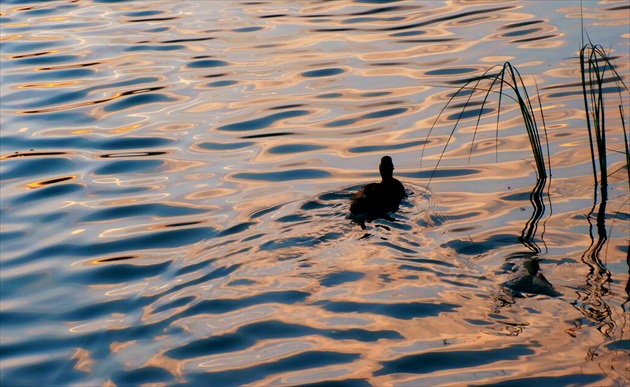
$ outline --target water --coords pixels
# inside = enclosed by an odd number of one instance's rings
[[[598,249],[597,211],[579,82],[580,4],[576,1],[546,2],[302,1],[298,2],[58,1],[12,1],[2,2],[1,233],[1,385],[353,385],[626,385],[630,382],[628,316],[628,190],[620,125],[609,119],[610,186],[605,215],[606,242]],[[554,171],[550,187],[536,194],[531,152],[517,111],[503,112],[497,144],[493,118],[478,132],[471,152],[475,114],[463,117],[430,184],[431,172],[460,111],[448,108],[427,143],[428,128],[463,81],[507,60],[518,68],[532,88],[534,75],[545,110]],[[346,219],[351,194],[364,184],[378,179],[377,163],[385,153],[393,157],[397,175],[410,194],[392,220],[376,220],[364,230]],[[583,3],[584,25],[592,41],[610,49],[619,73],[628,85],[628,5],[624,0]],[[610,83],[607,96],[619,96],[619,88]],[[496,113],[496,101],[486,107]]]

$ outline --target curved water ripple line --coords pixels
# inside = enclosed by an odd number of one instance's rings
[[[284,5],[253,1],[223,4],[217,9],[212,2],[33,2],[17,0],[2,3],[2,102],[0,154],[1,325],[1,385],[79,384],[292,385],[314,383],[364,385],[513,384],[622,384],[628,380],[601,370],[622,368],[616,359],[627,352],[611,311],[619,307],[627,241],[613,232],[607,264],[613,275],[607,288],[583,281],[579,253],[586,243],[583,203],[584,174],[553,186],[561,195],[558,227],[551,218],[545,234],[550,249],[539,268],[564,296],[512,295],[501,286],[511,275],[505,258],[531,255],[522,242],[522,225],[529,218],[531,172],[519,158],[525,142],[513,121],[501,128],[500,156],[511,160],[488,166],[484,158],[495,143],[483,137],[469,166],[459,162],[468,156],[469,132],[457,133],[445,160],[455,162],[438,170],[418,169],[418,153],[426,146],[429,165],[445,143],[444,132],[425,140],[426,130],[454,91],[450,86],[478,79],[490,64],[505,60],[526,61],[524,74],[545,74],[544,98],[562,109],[547,114],[549,122],[565,129],[549,134],[564,169],[585,165],[583,141],[570,121],[582,116],[568,104],[580,102],[579,75],[572,64],[555,60],[569,57],[576,10],[542,10],[542,4],[442,3],[367,0]],[[364,230],[346,219],[351,195],[362,185],[378,179],[377,164],[383,153],[394,156],[397,174],[411,194],[391,220],[377,219]],[[586,21],[627,24],[627,6],[613,6],[585,11]],[[466,115],[450,110],[443,121],[467,123],[495,113],[496,105],[470,104]],[[618,70],[627,71],[627,55],[621,50],[613,56]],[[614,229],[623,233],[624,212],[616,213]],[[431,176],[439,189],[435,196],[423,187]],[[577,291],[587,295],[582,299],[562,299]],[[614,26],[605,26],[606,36],[617,34]],[[606,94],[619,93],[618,87],[608,86]]]

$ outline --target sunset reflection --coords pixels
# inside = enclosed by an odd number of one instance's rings
[[[0,4],[2,55],[0,165],[2,366],[1,385],[355,385],[359,386],[518,385],[628,385],[628,178],[626,160],[629,58],[626,2],[420,1],[345,0],[297,2],[56,1],[37,4],[16,0]],[[379,160],[389,154],[407,194],[395,212],[360,225],[349,218],[350,201],[359,188],[380,181]],[[590,38],[611,60],[599,60],[604,116],[585,112],[579,46]],[[533,110],[546,169],[537,169],[523,107]],[[519,92],[494,78],[508,61],[527,90]],[[604,119],[606,144],[591,146],[586,117]]]

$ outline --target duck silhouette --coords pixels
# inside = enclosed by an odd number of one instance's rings
[[[361,188],[353,197],[350,208],[350,213],[349,218],[360,224],[362,228],[365,228],[365,221],[369,222],[378,218],[389,218],[389,213],[397,211],[399,207],[401,200],[407,197],[403,184],[398,180],[393,177],[394,166],[390,156],[385,156],[381,158],[379,169],[381,177],[381,183],[371,183]]]

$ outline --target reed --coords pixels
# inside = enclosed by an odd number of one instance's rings
[[[629,137],[625,123],[622,91],[630,92],[611,62],[611,58],[601,46],[588,43],[580,51],[580,64],[583,98],[586,116],[586,122],[590,145],[592,166],[595,186],[600,185],[603,200],[607,200],[608,176],[608,152],[625,152],[626,169],[628,174],[628,187],[630,193],[630,147],[628,143]],[[434,167],[429,178],[427,186],[431,182],[445,154],[447,148],[469,106],[480,106],[471,145],[471,154],[484,109],[492,94],[498,95],[498,106],[496,118],[496,142],[498,148],[498,136],[502,102],[503,98],[507,98],[518,104],[535,163],[538,179],[545,179],[551,176],[550,155],[544,114],[539,93],[536,86],[537,105],[541,126],[537,121],[537,115],[522,77],[518,70],[511,63],[505,62],[498,72],[492,73],[500,66],[493,66],[477,77],[463,81],[463,85],[451,96],[436,118],[426,136],[428,140],[444,112],[455,100],[466,92],[467,97]],[[624,139],[625,147],[623,151],[609,149],[606,142],[607,136],[607,115],[604,97],[607,91],[603,85],[612,82],[617,85],[619,104],[619,120]],[[426,141],[421,153],[421,168],[426,146]],[[475,97],[481,98],[481,103],[472,103]]]
[[[503,98],[507,98],[517,103],[525,126],[535,163],[538,179],[545,179],[552,173],[549,165],[545,160],[542,143],[541,134],[537,120],[535,110],[522,77],[518,70],[511,63],[506,62],[496,74],[490,74],[499,66],[494,66],[487,70],[480,76],[467,81],[449,99],[436,118],[427,135],[427,140],[433,131],[443,113],[453,101],[464,92],[468,91],[468,96],[447,139],[446,143],[430,176],[429,183],[432,179],[460,122],[475,95],[482,95],[479,111],[471,144],[471,153],[483,112],[491,94],[498,94],[498,105],[496,123],[496,144],[498,144],[498,136],[502,102]],[[538,109],[542,124],[542,129],[545,139],[545,144],[548,144],[543,111],[540,102],[540,97],[537,91],[538,103]],[[422,149],[421,162],[423,157],[427,141]],[[546,154],[549,161],[549,149],[547,145]],[[487,81],[486,85],[481,86],[481,81]],[[506,91],[512,91],[511,95]]]
[[[608,232],[606,228],[606,212],[608,196],[608,180],[609,174],[608,157],[609,153],[618,152],[625,152],[625,168],[627,172],[629,193],[630,193],[630,153],[628,141],[628,135],[625,122],[622,92],[630,93],[627,87],[611,62],[611,58],[601,45],[594,45],[590,42],[581,48],[579,55],[584,106],[591,156],[594,185],[594,201],[593,206],[587,218],[591,243],[582,255],[582,260],[589,268],[589,275],[586,279],[585,289],[592,289],[590,294],[606,294],[609,290],[604,287],[611,281],[611,273],[600,257],[602,251],[608,240]],[[619,102],[618,108],[619,122],[624,140],[624,151],[610,149],[607,145],[607,136],[610,129],[608,120],[612,119],[607,115],[605,97],[610,98],[605,91],[604,84],[615,82],[617,86]],[[626,292],[630,301],[630,279],[626,285]],[[583,296],[585,305],[588,306],[591,295]],[[601,195],[601,201],[597,201],[597,188],[599,184]],[[627,252],[627,260],[630,274],[630,252]],[[596,318],[601,322],[601,315]],[[584,315],[589,316],[588,310]],[[602,304],[602,300],[596,302]]]
[[[599,182],[603,202],[607,199],[608,175],[608,150],[606,140],[607,136],[606,115],[606,105],[604,99],[604,83],[615,82],[619,93],[619,115],[624,138],[626,166],[628,174],[628,182],[630,190],[630,152],[628,144],[628,136],[625,124],[622,91],[630,92],[613,65],[609,55],[602,46],[589,43],[582,47],[579,53],[584,106],[591,153],[592,167],[595,187]]]
[[[610,171],[608,165],[609,154],[620,152],[625,154],[625,168],[628,174],[628,193],[630,194],[630,149],[624,114],[624,91],[630,95],[630,91],[613,65],[610,55],[600,46],[589,43],[580,50],[580,63],[582,90],[594,180],[594,206],[589,217],[593,213],[596,203],[600,203],[597,218],[598,238],[591,237],[594,243],[585,254],[593,262],[599,262],[598,256],[607,239],[605,228],[605,211],[608,198],[608,175],[616,171]],[[427,135],[428,140],[445,110],[466,93],[465,100],[428,180],[428,186],[436,172],[449,144],[462,120],[470,106],[481,106],[476,121],[471,146],[471,154],[480,123],[491,95],[498,94],[498,107],[496,115],[496,146],[498,149],[498,138],[502,101],[505,97],[518,105],[535,163],[537,175],[537,182],[530,198],[534,207],[534,213],[524,229],[520,239],[522,243],[535,252],[539,251],[535,241],[538,225],[545,211],[544,198],[544,188],[550,181],[551,173],[549,145],[541,99],[536,86],[537,106],[537,114],[521,75],[513,65],[507,62],[497,71],[498,66],[493,66],[478,77],[462,81],[463,85],[449,99],[436,118]],[[612,83],[617,85],[618,101],[619,126],[615,120],[609,128],[606,121],[617,118],[607,114],[606,108],[611,89],[603,86]],[[610,149],[607,145],[607,131],[615,129],[615,136],[619,127],[622,133],[625,145],[624,150]],[[601,202],[597,197],[598,184],[601,192]],[[426,141],[421,153],[421,164],[427,142]],[[541,125],[536,121],[539,116]],[[546,146],[546,156],[543,150]]]

